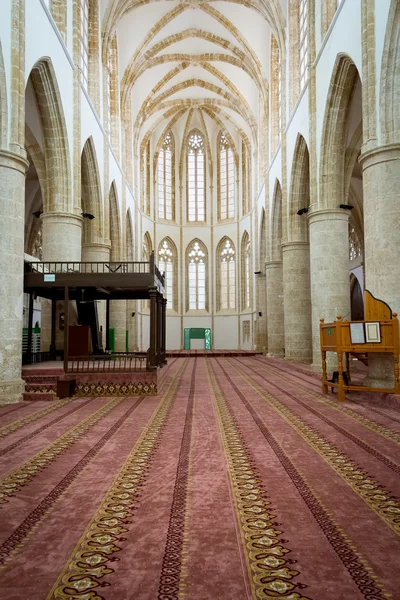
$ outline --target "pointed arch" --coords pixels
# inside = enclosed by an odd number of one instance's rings
[[[336,60],[331,80],[327,99],[323,125],[320,159],[320,200],[321,208],[337,208],[340,204],[345,202],[344,193],[344,182],[346,139],[346,132],[349,108],[355,83],[358,76],[357,68],[349,56],[340,53]]]
[[[6,79],[6,75],[4,65],[1,42],[0,40],[0,148],[7,149],[8,118],[7,90]]]
[[[96,218],[92,220],[85,219],[83,227],[83,243],[101,243],[103,238],[102,233],[103,214],[102,216],[102,195],[99,170],[95,147],[92,136],[90,136],[86,141],[83,148],[81,158],[81,204],[82,212],[91,214]]]
[[[157,214],[159,219],[171,220],[175,220],[175,143],[172,131],[168,130],[165,135],[160,149],[158,153],[156,171],[156,186],[157,208]]]
[[[142,260],[148,262],[150,259],[151,254],[153,250],[153,247],[151,237],[149,233],[150,232],[145,232],[143,239],[142,252]]]
[[[113,181],[110,187],[109,197],[110,209],[110,227],[109,238],[111,242],[111,260],[116,261],[121,260],[121,236],[120,221],[118,197],[115,181]]]
[[[282,250],[281,246],[282,234],[282,191],[280,182],[276,179],[275,183],[272,206],[271,233],[271,259],[274,261],[282,261]]]
[[[400,104],[398,98],[398,93],[400,82],[400,4],[398,0],[392,0],[389,13],[383,51],[380,87],[380,100],[381,126],[382,140],[384,144],[399,143],[400,139]]]
[[[302,135],[298,134],[295,147],[292,165],[291,179],[289,199],[289,210],[288,237],[289,241],[308,241],[308,224],[307,219],[296,214],[300,209],[309,207],[310,201],[310,184],[309,161],[309,153],[306,141]]]
[[[187,245],[185,257],[187,270],[186,277],[186,310],[208,310],[208,252],[204,243],[200,239],[196,238]]]
[[[216,299],[217,311],[224,310],[236,310],[236,271],[237,259],[235,246],[232,240],[228,237],[224,236],[217,245],[216,254],[216,279],[218,286],[216,293]]]
[[[175,244],[169,236],[166,236],[160,243],[158,248],[157,259],[159,270],[165,272],[165,286],[167,297],[167,309],[171,309],[178,312],[178,252]]]
[[[52,183],[48,187],[45,199],[44,212],[59,211],[73,213],[72,199],[70,154],[65,119],[62,107],[63,106],[53,66],[50,58],[46,57],[38,61],[31,70],[30,77],[35,95],[42,127],[44,142],[44,150],[47,180]]]
[[[241,281],[242,285],[241,296],[241,307],[243,311],[251,308],[252,295],[251,292],[252,284],[251,271],[252,273],[251,264],[251,244],[249,235],[247,231],[244,231],[241,243]]]

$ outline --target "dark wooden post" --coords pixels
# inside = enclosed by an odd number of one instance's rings
[[[64,372],[68,372],[68,356],[69,334],[69,288],[67,285],[64,290]]]
[[[165,365],[167,363],[166,356],[166,317],[167,299],[163,297],[162,302],[162,341],[161,345],[162,349],[162,360]]]
[[[162,352],[162,304],[163,298],[159,292],[157,295],[157,365],[161,365],[163,363]]]
[[[56,300],[54,297],[52,300],[51,327],[51,333],[50,354],[50,360],[56,360]]]
[[[109,339],[110,321],[110,300],[108,297],[106,300],[106,330],[105,334],[106,338],[105,343],[105,351],[108,352],[110,351]]]
[[[32,332],[33,310],[33,301],[34,303],[33,293],[30,293],[29,296],[28,322],[28,328],[27,351],[27,363],[31,365],[32,353]]]
[[[150,302],[150,343],[149,364],[150,370],[155,370],[157,367],[157,332],[158,326],[157,319],[158,315],[157,310],[157,297],[158,293],[156,288],[149,288]]]

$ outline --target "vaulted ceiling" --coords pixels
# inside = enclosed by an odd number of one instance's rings
[[[134,129],[134,147],[137,153],[142,141],[152,135],[158,137],[172,125],[181,125],[182,131],[187,130],[194,116],[196,121],[211,119],[221,128],[257,144],[258,132],[261,111],[268,106],[268,87],[271,32],[275,35],[280,47],[284,47],[286,0],[231,1],[191,0],[101,0],[103,53],[107,53],[113,37],[117,32],[120,89],[122,111],[131,110]]]

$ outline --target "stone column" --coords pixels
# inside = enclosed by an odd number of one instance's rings
[[[82,245],[82,262],[100,262],[107,263],[110,259],[110,245],[99,243],[88,243]],[[97,300],[97,309],[99,326],[102,328],[102,346],[104,351],[106,344],[106,300]]]
[[[115,352],[126,352],[126,331],[127,325],[126,316],[126,300],[112,300],[110,304],[110,327],[114,329],[114,334],[115,346],[114,348]]]
[[[42,214],[42,233],[43,243],[42,247],[43,261],[81,262],[82,217],[74,214],[59,212],[50,212]],[[42,308],[41,321],[41,347],[42,351],[48,351],[50,346],[51,338],[51,301],[42,299],[41,304]],[[64,307],[62,303],[57,303],[56,324],[56,347],[63,348],[64,339],[63,332],[59,330],[59,314],[64,311]],[[76,317],[71,307],[70,318],[70,325],[76,324]],[[63,269],[67,268],[66,264]]]
[[[310,266],[312,317],[313,370],[321,372],[322,359],[321,358],[319,328],[320,318],[324,318],[326,322],[334,321],[337,316],[341,316],[346,320],[351,320],[349,263],[348,222],[349,216],[347,211],[340,209],[318,209],[309,213],[310,239]],[[329,353],[327,357],[328,371],[333,370],[337,362],[333,353]]]
[[[283,287],[285,338],[285,357],[291,360],[303,362],[311,362],[312,358],[311,299],[310,276],[310,250],[308,241],[294,241],[282,244],[283,260]]]
[[[364,229],[365,287],[377,298],[386,302],[394,312],[400,313],[400,204],[399,200],[400,180],[400,144],[392,144],[379,147],[364,153],[360,160],[363,170],[364,212]],[[377,387],[393,387],[393,359],[388,356],[370,354],[368,384]]]
[[[22,393],[24,389],[24,383],[21,377],[22,355],[23,299],[24,222],[25,176],[28,164],[21,156],[0,149],[0,209],[2,217],[0,224],[1,231],[0,238],[0,404],[17,402],[22,400]]]
[[[256,330],[255,337],[256,351],[266,353],[268,348],[267,329],[266,291],[266,279],[265,274],[261,273],[256,278],[256,286],[257,304],[256,302],[257,311]]]
[[[268,356],[283,357],[285,353],[284,340],[284,320],[283,297],[283,270],[282,261],[270,261],[265,263],[266,273],[267,319],[268,351]]]

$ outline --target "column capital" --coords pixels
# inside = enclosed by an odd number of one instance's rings
[[[363,171],[372,166],[380,163],[393,161],[394,160],[400,160],[400,144],[389,144],[376,147],[366,151],[361,154],[358,160],[362,167]]]
[[[338,208],[324,208],[322,209],[316,209],[311,212],[309,212],[307,216],[309,221],[309,225],[319,222],[328,221],[348,221],[350,215],[349,210]]]
[[[265,266],[266,270],[269,269],[277,268],[281,268],[283,264],[283,261],[281,260],[270,260],[272,261],[267,261],[265,262]]]
[[[93,249],[93,250],[104,251],[109,251],[111,248],[111,243],[90,242],[86,243],[82,243],[82,248]]]
[[[26,172],[29,166],[29,163],[26,157],[20,155],[0,148],[0,167],[3,167],[16,170],[25,175]]]
[[[46,212],[41,215],[42,220],[51,221],[56,221],[58,224],[62,221],[72,224],[80,226],[83,222],[83,217],[76,214],[53,211],[50,212]]]
[[[289,241],[281,244],[282,251],[284,252],[292,250],[300,249],[309,247],[309,241]]]

